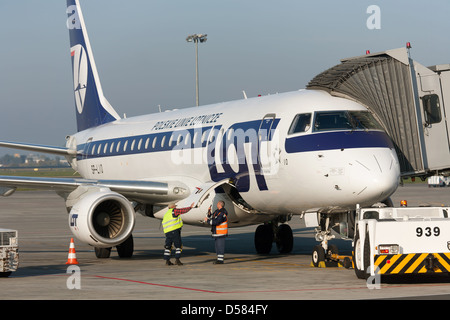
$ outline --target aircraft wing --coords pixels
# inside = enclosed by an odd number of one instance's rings
[[[131,180],[99,180],[76,178],[56,178],[32,177],[0,176],[0,195],[7,196],[11,195],[17,187],[47,190],[53,190],[60,194],[68,194],[80,187],[87,187],[107,188],[113,191],[119,193],[126,197],[131,201],[137,201],[149,204],[162,204],[183,199],[190,195],[189,189],[184,183],[173,181],[166,182]]]
[[[71,149],[63,147],[58,147],[42,145],[35,144],[21,143],[5,141],[0,141],[0,147],[4,147],[24,150],[38,152],[53,154],[64,156],[76,156],[77,152],[76,150]]]

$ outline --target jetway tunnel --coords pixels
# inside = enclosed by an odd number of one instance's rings
[[[411,59],[409,49],[401,48],[357,57],[342,59],[341,63],[319,74],[308,83],[307,89],[325,90],[332,95],[354,100],[367,107],[381,123],[394,142],[400,163],[402,176],[419,176],[424,177],[436,174],[450,175],[450,153],[449,132],[446,114],[450,112],[450,64],[426,67]],[[448,100],[448,107],[444,102]]]

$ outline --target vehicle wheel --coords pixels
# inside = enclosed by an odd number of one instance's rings
[[[266,225],[262,225],[258,226],[255,232],[255,239],[254,237],[255,248],[258,254],[266,254],[270,253],[271,250],[274,237],[272,225],[270,224],[264,224]]]
[[[290,226],[286,224],[281,224],[278,228],[277,237],[277,241],[276,243],[279,253],[284,254],[290,253],[292,251],[293,247],[293,234],[292,230]]]
[[[320,262],[326,261],[325,260],[325,252],[324,248],[320,245],[316,245],[313,250],[312,255],[312,262],[314,267],[319,267]]]
[[[344,268],[349,269],[352,267],[352,262],[350,258],[349,257],[345,257],[343,261],[343,264]]]
[[[120,258],[131,258],[133,254],[134,248],[134,244],[133,237],[131,234],[124,242],[117,246],[116,247],[118,254]]]
[[[357,278],[362,279],[367,279],[369,275],[366,271],[370,263],[370,246],[368,234],[366,234],[366,238],[363,245],[358,233],[360,232],[356,231],[355,242],[353,256],[354,267]],[[361,246],[363,246],[363,253],[361,258]]]
[[[101,248],[95,247],[95,254],[97,258],[102,258],[100,259],[106,258],[110,258],[111,248]]]

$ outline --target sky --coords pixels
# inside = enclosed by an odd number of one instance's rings
[[[200,105],[242,99],[244,89],[248,97],[292,91],[304,88],[315,75],[339,63],[340,59],[362,55],[369,49],[372,53],[406,46],[406,42],[412,42],[411,57],[425,66],[450,63],[450,0],[415,1],[408,0],[326,0],[309,1],[293,0],[127,0],[80,0],[84,17],[105,96],[118,113],[128,117],[158,112],[158,105],[163,110],[195,106],[195,46],[185,40],[188,35],[196,33],[208,34],[208,41],[199,45]],[[65,137],[76,132],[74,96],[65,0],[0,0],[0,140],[34,143],[58,146],[65,146]],[[366,9],[375,4],[379,9],[378,29],[370,29],[366,22],[373,22],[373,12]],[[17,152],[9,149],[1,149],[0,154]]]

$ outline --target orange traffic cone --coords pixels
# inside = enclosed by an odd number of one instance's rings
[[[77,261],[75,248],[73,238],[71,238],[70,247],[69,249],[68,260],[66,263],[67,264],[78,264],[78,261]]]

